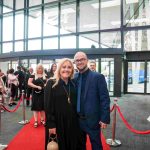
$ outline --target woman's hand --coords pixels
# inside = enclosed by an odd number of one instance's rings
[[[49,129],[49,135],[54,134],[56,134],[56,128],[51,128],[53,129]]]
[[[42,87],[41,86],[37,86],[38,90],[42,90]]]

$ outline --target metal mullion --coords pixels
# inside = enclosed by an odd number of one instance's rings
[[[121,0],[120,10],[121,12],[121,17],[120,15],[121,23],[121,48],[124,53],[124,29],[123,31],[124,27],[123,29],[124,21],[124,13],[123,4],[124,4],[123,0]]]
[[[76,49],[79,49],[79,31],[80,17],[79,19],[80,15],[80,1],[78,0],[76,2]]]
[[[13,52],[15,52],[15,4],[16,0],[13,0],[13,42],[12,40],[13,46]]]
[[[60,20],[61,16],[60,18],[61,12],[61,2],[59,0],[58,5],[58,49],[60,49]]]
[[[0,9],[1,13],[0,11],[1,15],[0,28],[1,32],[0,33],[1,38],[0,41],[1,45],[0,46],[0,54],[4,53],[3,52],[3,45],[2,47],[3,35],[2,37],[3,33],[3,0],[1,0],[0,4],[1,3]]]
[[[41,12],[42,10],[41,14],[42,12],[41,17],[42,15],[41,20],[41,50],[43,50],[43,35],[44,21],[44,7],[43,3],[44,5],[44,0],[42,0],[42,4],[41,9],[42,9]]]

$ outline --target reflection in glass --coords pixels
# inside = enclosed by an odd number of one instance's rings
[[[83,31],[87,31],[98,30],[99,28],[98,17],[99,19],[98,15],[99,17],[98,13],[98,9],[93,7],[92,5],[99,2],[99,0],[90,0],[92,1],[80,2],[80,22],[79,20],[80,24],[80,32]]]
[[[149,51],[150,49],[150,30],[136,30],[134,31],[129,31],[125,32],[124,37],[124,45],[125,51]]]
[[[11,64],[11,66],[9,66],[15,70],[17,70],[18,65],[18,61],[12,61]],[[10,68],[9,67],[9,69],[10,69]]]
[[[60,24],[61,28],[60,32],[61,34],[65,34],[69,33],[76,32],[76,3],[72,4],[71,2],[71,4],[63,5],[61,7],[61,13]]]
[[[98,40],[99,42],[98,33],[94,33],[96,34],[83,34],[81,35],[80,33],[79,40],[79,48],[99,48],[99,44]]]
[[[145,67],[145,62],[128,62],[128,92],[130,92],[143,93],[144,91],[144,86],[145,76],[145,72],[144,65]]]
[[[126,0],[124,4],[125,4],[124,7],[125,12],[124,13],[124,24],[129,27],[132,26],[141,26],[150,25],[150,15],[149,11],[150,9],[149,0],[136,0],[132,1]]]
[[[43,49],[45,50],[54,49],[58,49],[58,38],[46,38],[44,39],[43,40]]]
[[[33,71],[34,73],[37,65],[37,59],[29,59],[29,67],[32,67],[33,69]]]
[[[41,35],[41,9],[39,8],[35,8],[37,9],[33,9],[29,10],[29,21],[28,36],[29,38],[38,37],[42,36]]]
[[[102,58],[101,61],[101,72],[105,77],[108,89],[110,95],[113,95],[114,89],[114,59],[112,58]]]
[[[100,43],[100,47],[103,48],[121,48],[121,35],[119,31],[117,32],[105,32],[100,34],[101,37],[99,38],[101,39]]]
[[[21,61],[20,59],[21,66],[26,67],[27,69],[28,65],[28,59],[22,59]]]
[[[42,2],[42,0],[29,0],[29,7],[37,5],[40,5]]]
[[[62,48],[66,49],[71,48],[76,48],[76,36],[62,36],[64,37],[60,37],[60,49],[64,49]]]
[[[16,0],[16,10],[19,9],[25,8],[24,7],[24,0]]]
[[[3,41],[9,41],[13,40],[13,14],[10,15],[12,16],[4,16],[3,21]]]
[[[41,40],[29,40],[28,43],[28,50],[41,50]]]
[[[5,13],[13,11],[13,0],[3,0],[3,13]]]
[[[24,51],[24,45],[23,41],[16,41],[15,44],[15,52],[22,51]]]
[[[7,42],[9,43],[3,43],[3,53],[6,53],[14,51],[13,50],[12,47],[13,49],[12,45],[13,46],[12,42]]]
[[[45,36],[58,35],[58,5],[57,5],[54,7],[46,6],[44,10],[44,22],[43,35]]]
[[[100,29],[108,29],[119,28],[121,25],[120,20],[121,16],[120,18],[121,13],[120,8],[120,0],[106,1],[105,0],[101,2],[100,7],[101,5],[100,12]],[[95,9],[97,8],[98,10],[99,6],[99,3],[94,4],[92,5]]]
[[[15,15],[15,40],[19,39],[23,39],[24,37],[24,12],[22,11],[16,14]]]

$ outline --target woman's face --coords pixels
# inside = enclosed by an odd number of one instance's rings
[[[43,70],[42,66],[39,66],[37,69],[37,74],[43,74]]]
[[[71,77],[73,69],[71,63],[68,61],[66,61],[66,63],[65,61],[61,67],[60,71],[60,75],[62,79],[66,79],[70,77]]]
[[[57,68],[56,64],[53,64],[52,68],[53,72],[55,72]]]

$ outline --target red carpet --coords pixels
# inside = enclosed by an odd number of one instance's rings
[[[34,123],[33,117],[30,121],[30,123],[25,125],[19,132],[12,140],[8,145],[8,146],[7,150],[44,150],[44,143],[45,139],[44,141],[45,136],[44,135],[44,131],[45,131],[43,126],[41,125],[38,126],[38,128],[34,128],[33,125],[33,121]],[[103,135],[101,135],[103,145],[104,149],[105,150],[110,150],[110,149],[109,145],[106,144],[105,139]],[[88,137],[87,146],[87,150],[91,150],[91,147],[90,142]]]

